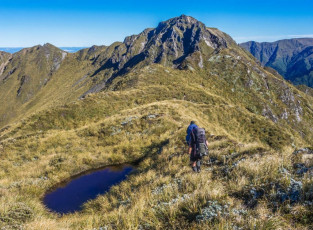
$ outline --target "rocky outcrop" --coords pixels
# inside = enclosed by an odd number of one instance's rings
[[[17,96],[20,96],[22,89],[25,83],[27,83],[31,78],[28,76],[25,75],[21,77],[20,81],[20,85],[17,91]]]
[[[203,68],[203,57],[214,51],[226,48],[230,45],[235,43],[229,36],[216,29],[208,28],[201,22],[189,16],[183,15],[160,23],[155,29],[147,29],[137,35],[133,35],[125,38],[124,42],[120,44],[114,44],[106,48],[105,53],[110,55],[103,55],[99,54],[94,58],[102,65],[91,75],[94,77],[101,74],[104,75],[104,79],[95,86],[86,92],[84,95],[91,93],[98,92],[104,88],[106,84],[111,82],[113,79],[126,73],[135,66],[140,65],[142,66],[154,63],[159,63],[166,66],[181,69],[186,69]]]
[[[302,176],[307,173],[309,176],[313,177],[313,149],[308,147],[304,148],[302,148],[294,151],[293,154],[293,160],[294,164],[293,165],[295,173],[296,174]]]

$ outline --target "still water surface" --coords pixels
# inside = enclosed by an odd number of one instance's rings
[[[82,204],[91,199],[96,198],[99,194],[103,194],[109,190],[112,185],[115,185],[126,179],[128,174],[134,170],[134,167],[129,165],[125,165],[123,166],[112,166],[108,167],[83,175],[77,176],[73,178],[69,182],[61,184],[53,191],[45,195],[43,202],[49,209],[55,212],[62,214],[78,211],[82,209]]]

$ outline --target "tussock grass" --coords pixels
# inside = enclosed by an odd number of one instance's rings
[[[246,92],[231,93],[232,84],[226,81],[229,77],[222,75],[223,83],[213,84],[215,77],[188,71],[179,71],[154,65],[115,80],[106,91],[88,96],[84,99],[61,107],[57,107],[34,114],[0,132],[0,202],[5,205],[0,207],[0,226],[5,228],[22,227],[29,229],[90,229],[104,227],[111,229],[192,229],[196,228],[209,229],[231,229],[235,226],[245,229],[276,229],[287,226],[293,228],[307,227],[310,223],[299,216],[292,218],[283,212],[273,212],[269,200],[265,197],[260,200],[254,209],[249,209],[238,194],[247,195],[251,187],[262,188],[272,182],[279,182],[287,185],[286,179],[280,172],[281,167],[292,168],[291,154],[293,150],[291,142],[300,147],[307,144],[311,134],[303,138],[293,128],[291,124],[284,121],[278,124],[260,115],[259,102],[267,98],[242,97]],[[109,192],[85,204],[82,212],[60,216],[47,210],[40,200],[47,191],[60,182],[84,171],[102,166],[136,161],[142,159],[135,174],[130,175],[128,179],[111,188]],[[209,158],[205,158],[201,173],[195,175],[191,171],[184,141],[186,128],[191,120],[195,120],[198,125],[206,129],[209,141],[210,157],[218,161],[206,163]],[[209,201],[228,206],[227,214],[221,214],[209,221],[198,221],[196,217],[205,213]],[[305,177],[304,185],[306,193],[312,188],[312,182]],[[298,212],[308,217],[312,213],[304,206]]]

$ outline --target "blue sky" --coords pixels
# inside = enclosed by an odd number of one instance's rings
[[[123,41],[126,36],[139,33],[146,28],[157,26],[158,22],[184,14],[194,17],[204,23],[209,27],[216,27],[232,36],[238,43],[250,40],[263,41],[273,41],[286,38],[301,37],[313,37],[313,0],[307,0],[292,1],[288,0],[265,0],[261,1],[225,0],[221,1],[213,0],[201,1],[184,0],[178,1],[162,0],[146,1],[91,0],[87,1],[75,0],[0,0],[0,47],[25,47],[49,42],[57,46],[77,46],[108,45],[115,41]]]

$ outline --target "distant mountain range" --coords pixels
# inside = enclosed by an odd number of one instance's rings
[[[248,42],[240,44],[240,46],[247,50],[255,57],[260,61],[262,65],[270,67],[276,70],[280,74],[287,80],[291,81],[294,85],[299,85],[303,84],[313,88],[313,38],[297,38],[295,39],[291,39],[281,40],[274,42],[263,42],[261,43],[253,41]]]
[[[0,47],[0,51],[2,51],[13,54],[14,53],[15,53],[25,48],[26,47]],[[61,49],[65,51],[70,53],[74,53],[82,49],[87,48],[85,47],[58,47]]]

